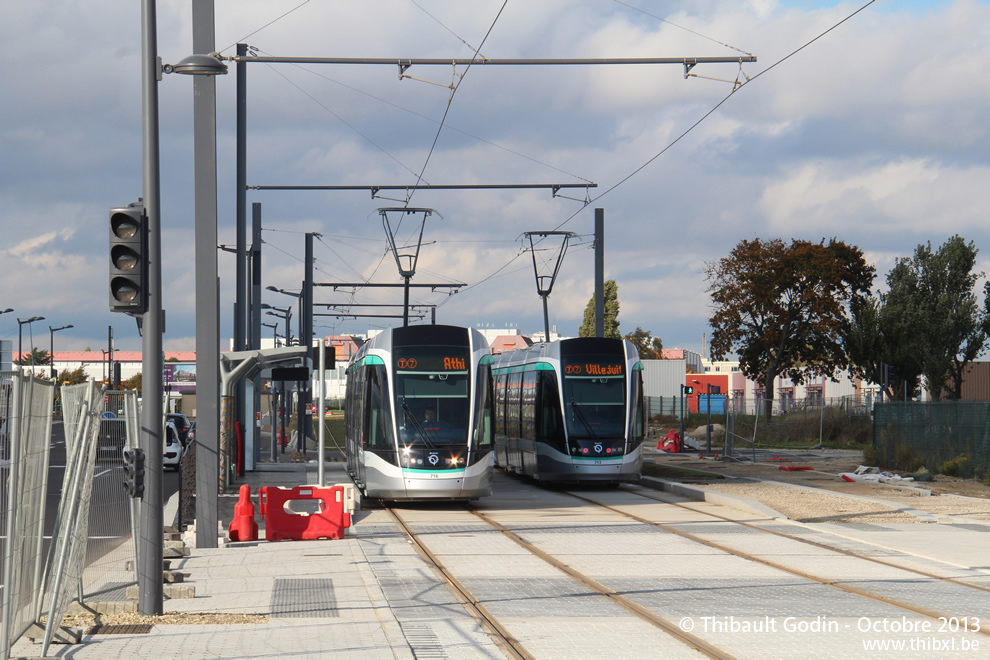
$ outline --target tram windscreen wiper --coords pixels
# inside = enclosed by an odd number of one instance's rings
[[[580,408],[581,404],[576,404],[572,396],[571,407],[574,412],[576,417],[580,420],[582,424],[587,430],[593,439],[597,439],[597,435]]]
[[[405,418],[417,432],[427,446],[431,449],[435,447],[429,438],[427,433],[422,427],[410,409],[406,402],[405,397],[402,400],[402,407]]]

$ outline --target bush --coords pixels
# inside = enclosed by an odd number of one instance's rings
[[[958,456],[955,458],[947,461],[938,466],[938,472],[944,475],[951,476],[968,476],[971,472],[971,462],[969,456]]]

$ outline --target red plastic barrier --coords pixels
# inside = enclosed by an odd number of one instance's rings
[[[668,452],[677,453],[681,453],[681,440],[679,432],[671,430],[657,443],[657,449],[663,450]]]
[[[259,487],[259,508],[261,519],[265,521],[265,537],[267,541],[292,540],[312,540],[324,538],[339,539],[344,537],[345,529],[351,525],[350,514],[344,510],[344,486],[336,486],[321,488],[312,485],[292,488],[272,487]],[[287,505],[290,501],[306,501],[311,500],[319,502],[319,511],[310,513],[292,511]]]
[[[254,506],[251,500],[250,486],[244,483],[239,490],[240,496],[234,510],[234,517],[228,527],[228,534],[231,541],[255,541],[258,537],[258,525],[254,518]]]

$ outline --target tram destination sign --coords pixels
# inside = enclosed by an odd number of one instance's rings
[[[610,376],[623,376],[623,365],[613,363],[587,362],[585,363],[575,363],[564,365],[564,371],[565,375],[572,376],[591,376],[595,377]]]
[[[407,355],[396,358],[396,369],[403,371],[428,372],[459,372],[467,371],[467,359],[462,355],[444,355],[433,354],[429,355]]]

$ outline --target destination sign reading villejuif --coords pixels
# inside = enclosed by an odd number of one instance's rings
[[[564,367],[565,374],[573,376],[623,376],[623,368],[621,364],[583,363],[585,364],[569,364]]]

